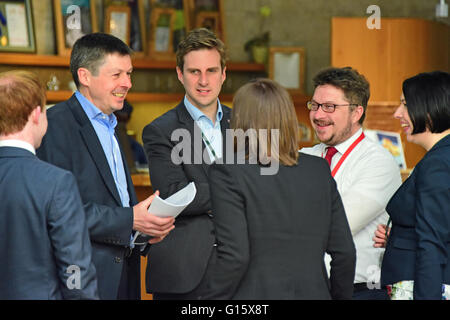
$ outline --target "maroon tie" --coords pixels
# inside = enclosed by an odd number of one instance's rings
[[[327,149],[327,153],[325,157],[325,158],[327,161],[330,167],[331,167],[331,165],[332,157],[338,152],[336,148],[334,147],[328,147]]]

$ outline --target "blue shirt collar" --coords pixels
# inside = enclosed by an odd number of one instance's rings
[[[196,107],[188,100],[186,96],[184,98],[184,103],[188,112],[191,116],[194,121],[198,121],[203,117],[211,121],[203,112]],[[220,122],[221,121],[223,117],[223,113],[220,101],[217,98],[218,108],[216,116],[216,122]]]
[[[88,117],[91,122],[95,120],[105,124],[108,127],[114,129],[117,124],[117,120],[116,116],[112,113],[113,114],[108,115],[104,113],[98,108],[82,94],[78,91],[76,91],[75,94],[76,97],[80,103],[84,111]]]

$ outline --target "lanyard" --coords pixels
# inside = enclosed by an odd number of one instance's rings
[[[353,150],[365,137],[364,132],[362,132],[360,136],[354,141],[342,156],[334,168],[331,173],[333,177],[334,177],[344,161]]]
[[[202,130],[201,135],[202,133],[202,137],[205,143],[210,150],[214,158],[214,162],[215,161],[218,159],[215,151],[213,147],[207,138],[206,135],[205,136]]]

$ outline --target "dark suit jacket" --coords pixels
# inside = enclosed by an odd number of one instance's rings
[[[449,134],[430,149],[424,157],[416,166],[411,175],[396,192],[389,202],[386,209],[392,220],[392,227],[383,260],[381,272],[381,285],[393,284],[403,280],[414,280],[414,299],[435,299],[440,300],[442,296],[441,288],[442,284],[450,284],[450,136]]]
[[[352,298],[356,258],[356,253],[351,233],[341,199],[327,163],[321,158],[300,153],[298,166],[280,166],[276,175],[261,175],[261,166],[256,164],[237,164],[213,165],[209,176],[217,242],[217,257],[210,262],[205,280],[207,289],[202,298],[209,299],[347,299]],[[330,281],[329,282],[324,262],[324,253],[328,253],[332,256]]]
[[[139,255],[133,249],[133,254],[129,259],[125,259],[126,247],[129,246],[133,223],[133,211],[132,207],[137,201],[134,189],[124,156],[122,153],[130,198],[130,208],[123,207],[112,175],[101,145],[94,128],[74,94],[69,100],[58,104],[48,110],[48,130],[37,153],[40,159],[72,172],[76,178],[86,213],[86,218],[93,250],[93,259],[97,270],[100,299],[116,299],[124,261],[131,269],[129,282],[130,288],[129,299],[140,299],[140,274]]]
[[[92,262],[91,249],[86,225],[85,216],[75,180],[72,174],[41,161],[29,151],[14,147],[0,147],[0,193],[1,197],[0,224],[0,299],[98,299],[96,272]],[[79,270],[80,288],[70,289],[75,284],[76,266]]]
[[[198,193],[192,203],[177,217],[174,230],[161,242],[152,246],[149,251],[149,257],[146,275],[146,287],[148,292],[159,293],[187,293],[196,288],[203,276],[215,242],[215,238],[211,221],[212,211],[207,174],[209,167],[202,159],[203,151],[207,152],[201,138],[201,133],[183,103],[156,119],[144,128],[143,135],[144,148],[148,158],[150,174],[153,190],[160,190],[160,197],[164,199],[194,181]],[[182,160],[176,165],[171,157],[173,151],[178,154],[176,146],[180,144],[176,141],[171,141],[171,134],[178,129],[189,134],[192,140],[182,140],[187,148],[180,154],[190,160]],[[221,126],[222,134],[229,127],[230,109],[222,105],[223,115]],[[198,142],[197,147],[194,146],[194,141]]]

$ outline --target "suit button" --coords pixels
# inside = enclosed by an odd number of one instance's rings
[[[216,243],[214,243],[213,247],[217,247],[219,245]]]
[[[119,257],[115,257],[114,260],[115,263],[121,263],[122,259]]]
[[[207,215],[211,218],[215,217],[214,216],[212,210],[208,210],[207,213]]]

